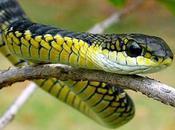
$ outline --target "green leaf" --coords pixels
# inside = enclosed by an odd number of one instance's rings
[[[175,14],[175,0],[158,0],[163,4],[174,14]]]
[[[125,4],[126,0],[109,0],[112,4],[118,7],[123,7]]]

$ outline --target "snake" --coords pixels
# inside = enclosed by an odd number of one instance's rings
[[[95,70],[101,70],[107,73],[116,73],[120,74],[131,75],[156,72],[165,68],[171,64],[173,60],[173,54],[167,43],[162,38],[138,33],[129,33],[117,34],[113,33],[109,34],[95,34],[83,32],[74,32],[48,25],[32,22],[27,16],[19,4],[16,0],[0,0],[0,22],[1,36],[0,51],[14,66],[21,67],[30,64],[34,65],[46,63],[56,63],[69,65],[76,68],[81,68]],[[74,108],[103,126],[110,128],[116,128],[128,122],[134,117],[135,111],[134,103],[127,93],[119,86],[110,84],[104,82],[90,81],[86,80],[76,81],[69,80],[63,81],[58,80],[55,78],[48,78],[46,79],[33,80],[39,87],[54,97]]]

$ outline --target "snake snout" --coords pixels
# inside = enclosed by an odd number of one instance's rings
[[[156,59],[163,59],[163,61],[159,64],[165,65],[167,66],[171,64],[173,59],[173,54],[167,43],[162,39],[158,37],[154,37],[154,35],[152,38],[148,38],[147,41],[147,45],[148,47],[151,51],[153,56],[156,57],[158,58]]]
[[[166,54],[167,59],[168,57],[173,60],[174,56],[171,50],[169,51],[168,49],[166,52],[167,56]]]

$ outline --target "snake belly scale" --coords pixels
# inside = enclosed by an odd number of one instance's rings
[[[0,5],[0,23],[2,35],[2,42],[0,45],[0,52],[16,66],[22,66],[29,63],[33,64],[48,63],[60,63],[69,65],[75,67],[85,68],[89,69],[102,70],[107,72],[123,74],[135,74],[155,72],[168,66],[172,63],[173,55],[165,41],[158,37],[139,34],[92,34],[88,33],[72,32],[46,25],[35,23],[28,19],[16,0],[1,0]],[[44,90],[55,97],[78,110],[97,122],[107,127],[114,128],[121,126],[133,118],[135,112],[134,105],[131,99],[122,88],[101,82],[91,81],[62,81],[52,78],[42,80],[35,80],[36,83]]]

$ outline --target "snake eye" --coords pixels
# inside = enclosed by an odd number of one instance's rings
[[[132,40],[129,40],[126,46],[126,51],[127,55],[131,57],[135,57],[140,56],[142,52],[142,48],[138,45],[136,41]]]

